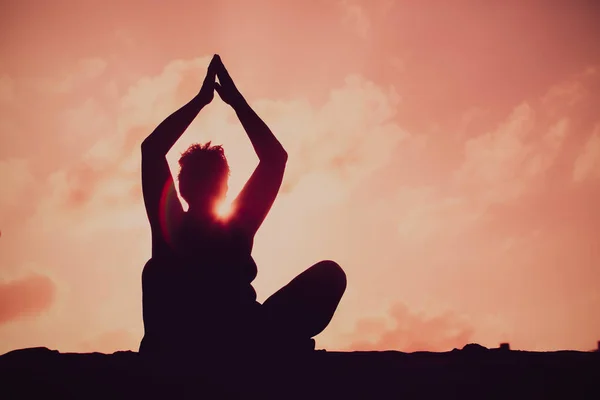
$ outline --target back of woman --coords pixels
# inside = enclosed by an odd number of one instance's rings
[[[232,225],[217,221],[204,225],[194,224],[191,218],[186,218],[177,233],[174,245],[170,252],[151,258],[145,266],[142,277],[145,330],[145,340],[161,348],[182,347],[187,350],[200,343],[210,342],[214,346],[220,342],[232,340],[241,341],[240,333],[250,330],[249,321],[257,308],[256,293],[251,284],[257,273],[257,268],[251,256],[251,247],[244,238]]]

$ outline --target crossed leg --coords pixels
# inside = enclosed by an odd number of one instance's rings
[[[295,278],[289,283],[271,296],[261,306],[271,336],[275,336],[276,340],[291,343],[302,341],[306,342],[324,330],[331,320],[345,290],[347,282],[345,273],[339,265],[333,261],[326,260],[313,265]]]

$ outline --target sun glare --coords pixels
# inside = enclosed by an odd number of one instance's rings
[[[232,212],[232,203],[228,198],[221,203],[217,206],[216,211],[217,216],[221,219],[225,220],[228,219]]]

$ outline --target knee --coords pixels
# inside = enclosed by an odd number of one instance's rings
[[[318,269],[319,273],[323,278],[326,281],[335,288],[335,290],[340,292],[340,296],[345,290],[347,285],[347,279],[346,274],[339,264],[334,261],[329,260],[325,260],[316,264],[314,268]]]

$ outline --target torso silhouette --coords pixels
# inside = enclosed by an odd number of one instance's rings
[[[252,241],[231,223],[216,221],[198,226],[186,215],[175,231],[170,245],[165,241],[145,265],[142,278],[145,334],[142,344],[143,349],[169,349],[182,348],[188,351],[195,346],[207,346],[216,345],[220,342],[241,341],[241,334],[248,334],[252,325],[251,321],[257,306],[256,293],[251,284],[257,274],[257,267],[251,255]]]

